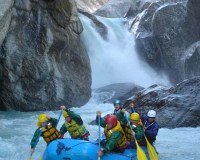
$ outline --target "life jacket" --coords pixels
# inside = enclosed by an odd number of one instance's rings
[[[120,121],[117,121],[117,125],[113,128],[109,130],[107,128],[107,124],[106,127],[104,129],[104,133],[106,137],[106,139],[109,139],[111,136],[113,132],[120,132],[122,135],[120,139],[119,139],[115,145],[116,148],[124,148],[127,144],[127,140],[125,136],[125,134],[119,122]]]
[[[42,133],[42,137],[43,137],[47,144],[56,139],[62,138],[61,137],[61,135],[59,131],[53,126],[49,123],[47,126],[48,127],[42,128],[41,129]]]
[[[89,133],[83,125],[78,125],[73,119],[69,122],[65,122],[65,127],[66,125],[67,130],[72,138],[76,139],[77,138],[82,138],[85,134]]]
[[[133,136],[132,131],[128,125],[123,125],[122,127],[124,132],[127,139],[127,141],[134,141],[134,137]]]
[[[134,139],[131,128],[130,127],[127,123],[126,125],[123,125],[122,127],[124,131],[126,137],[128,141],[134,141]],[[143,127],[142,123],[140,120],[137,125],[138,127],[139,125]],[[134,132],[134,129],[133,130]],[[139,141],[140,141],[140,140],[139,139]]]

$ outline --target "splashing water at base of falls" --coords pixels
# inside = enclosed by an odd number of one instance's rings
[[[127,23],[125,19],[117,18],[109,18],[97,17],[98,20],[105,25],[108,31],[107,40],[104,40],[95,27],[90,19],[84,16],[80,16],[83,24],[84,30],[81,36],[83,42],[84,42],[87,51],[89,55],[92,71],[92,87],[95,88],[103,86],[110,84],[115,83],[131,82],[141,86],[146,87],[156,83],[167,85],[169,85],[167,78],[163,75],[159,75],[155,72],[146,64],[141,62],[138,57],[135,51],[134,40],[135,42],[134,35],[128,31]]]
[[[30,142],[34,132],[36,128],[37,116],[40,112],[25,113],[19,112],[0,112],[0,160],[27,160],[29,155],[30,147]],[[160,160],[200,160],[200,153],[199,149],[200,143],[200,128],[180,128],[178,129],[160,129],[158,135],[156,144],[156,148],[159,153]],[[97,110],[101,110],[104,115],[113,112],[113,108],[112,104],[104,104],[100,103],[102,96],[99,100],[99,95],[94,94],[88,103],[84,106],[80,108],[73,108],[72,110],[81,115],[85,124],[87,129],[90,131],[91,135],[90,139],[95,140],[98,136],[98,126],[89,125],[90,122],[95,119],[96,114],[95,114]],[[41,139],[36,148],[36,152],[34,154],[34,159],[37,159],[42,156],[42,154],[46,147],[45,143],[41,137]],[[45,113],[47,113],[51,116],[57,118],[59,114],[59,111],[53,112],[49,111]],[[58,127],[59,129],[64,122],[64,119],[62,117],[59,123]],[[102,134],[104,129],[101,129]],[[68,135],[65,137],[69,137]]]

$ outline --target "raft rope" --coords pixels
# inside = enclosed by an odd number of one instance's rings
[[[56,141],[58,142],[58,146],[61,150],[59,151],[65,150],[63,151],[68,151],[72,149],[77,146],[81,145],[82,144],[89,143],[94,144],[98,144],[98,142],[86,142],[88,141],[78,143],[78,144],[68,147],[66,146],[62,143],[57,140]],[[136,158],[136,154],[135,156],[125,155],[122,153],[116,153],[118,154],[125,157],[132,158],[129,160],[134,160]]]

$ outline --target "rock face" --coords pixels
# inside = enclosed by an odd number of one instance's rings
[[[3,18],[6,16],[11,18],[4,22],[0,16],[0,32],[6,35],[0,39],[0,61],[0,110],[4,110],[13,109],[21,111],[28,111],[58,109],[58,105],[64,104],[68,106],[79,106],[85,104],[89,99],[91,95],[91,72],[88,55],[80,39],[79,35],[83,30],[82,25],[77,15],[76,7],[73,0],[38,0],[17,0],[13,1],[0,1],[0,3],[11,4],[3,14]]]
[[[175,83],[179,82],[187,78],[194,76],[200,75],[199,64],[199,49],[200,31],[199,27],[200,19],[200,1],[196,0],[168,0],[166,1],[162,0],[158,2],[149,2],[145,4],[142,8],[142,12],[134,19],[131,25],[131,30],[136,36],[136,47],[141,54],[139,55],[152,66],[156,69],[160,69],[165,72],[169,76],[171,81]],[[193,69],[195,64],[197,64],[197,68]]]
[[[93,25],[93,26],[96,30],[102,37],[104,40],[108,40],[108,36],[107,38],[108,34],[108,30],[106,26],[104,25],[106,24],[104,24],[98,20],[96,16],[87,12],[85,12],[81,10],[79,10],[79,14],[80,13],[85,16],[89,18],[91,20],[92,20],[93,23],[90,24]]]
[[[172,128],[181,127],[195,127],[200,126],[200,77],[194,77],[196,78],[189,79],[184,81],[180,83],[175,87],[169,88],[171,89],[164,87],[155,85],[150,87],[149,88],[137,93],[132,100],[133,101],[134,101],[136,105],[136,109],[141,112],[146,114],[146,113],[149,109],[153,109],[157,111],[157,120],[161,128],[162,127]],[[129,101],[125,104],[125,108],[127,105],[130,101]]]
[[[138,12],[138,8],[140,4],[140,0],[109,0],[107,3],[95,12],[96,15],[104,17],[115,18],[124,17],[127,13],[128,12],[132,14],[132,15],[136,15]]]
[[[118,84],[113,84],[102,87],[95,90],[96,93],[101,93],[108,98],[103,98],[108,100],[104,100],[104,103],[112,103],[115,101],[113,100],[119,99],[123,102],[131,96],[138,92],[139,91],[140,91],[144,88],[139,86],[138,86],[133,83],[116,83]]]
[[[94,12],[102,6],[107,2],[109,1],[107,0],[76,0],[77,6],[78,8],[87,12],[92,13]]]

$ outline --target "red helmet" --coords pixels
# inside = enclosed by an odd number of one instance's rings
[[[107,115],[105,119],[106,124],[112,124],[112,126],[116,126],[117,124],[117,117],[114,115]]]

